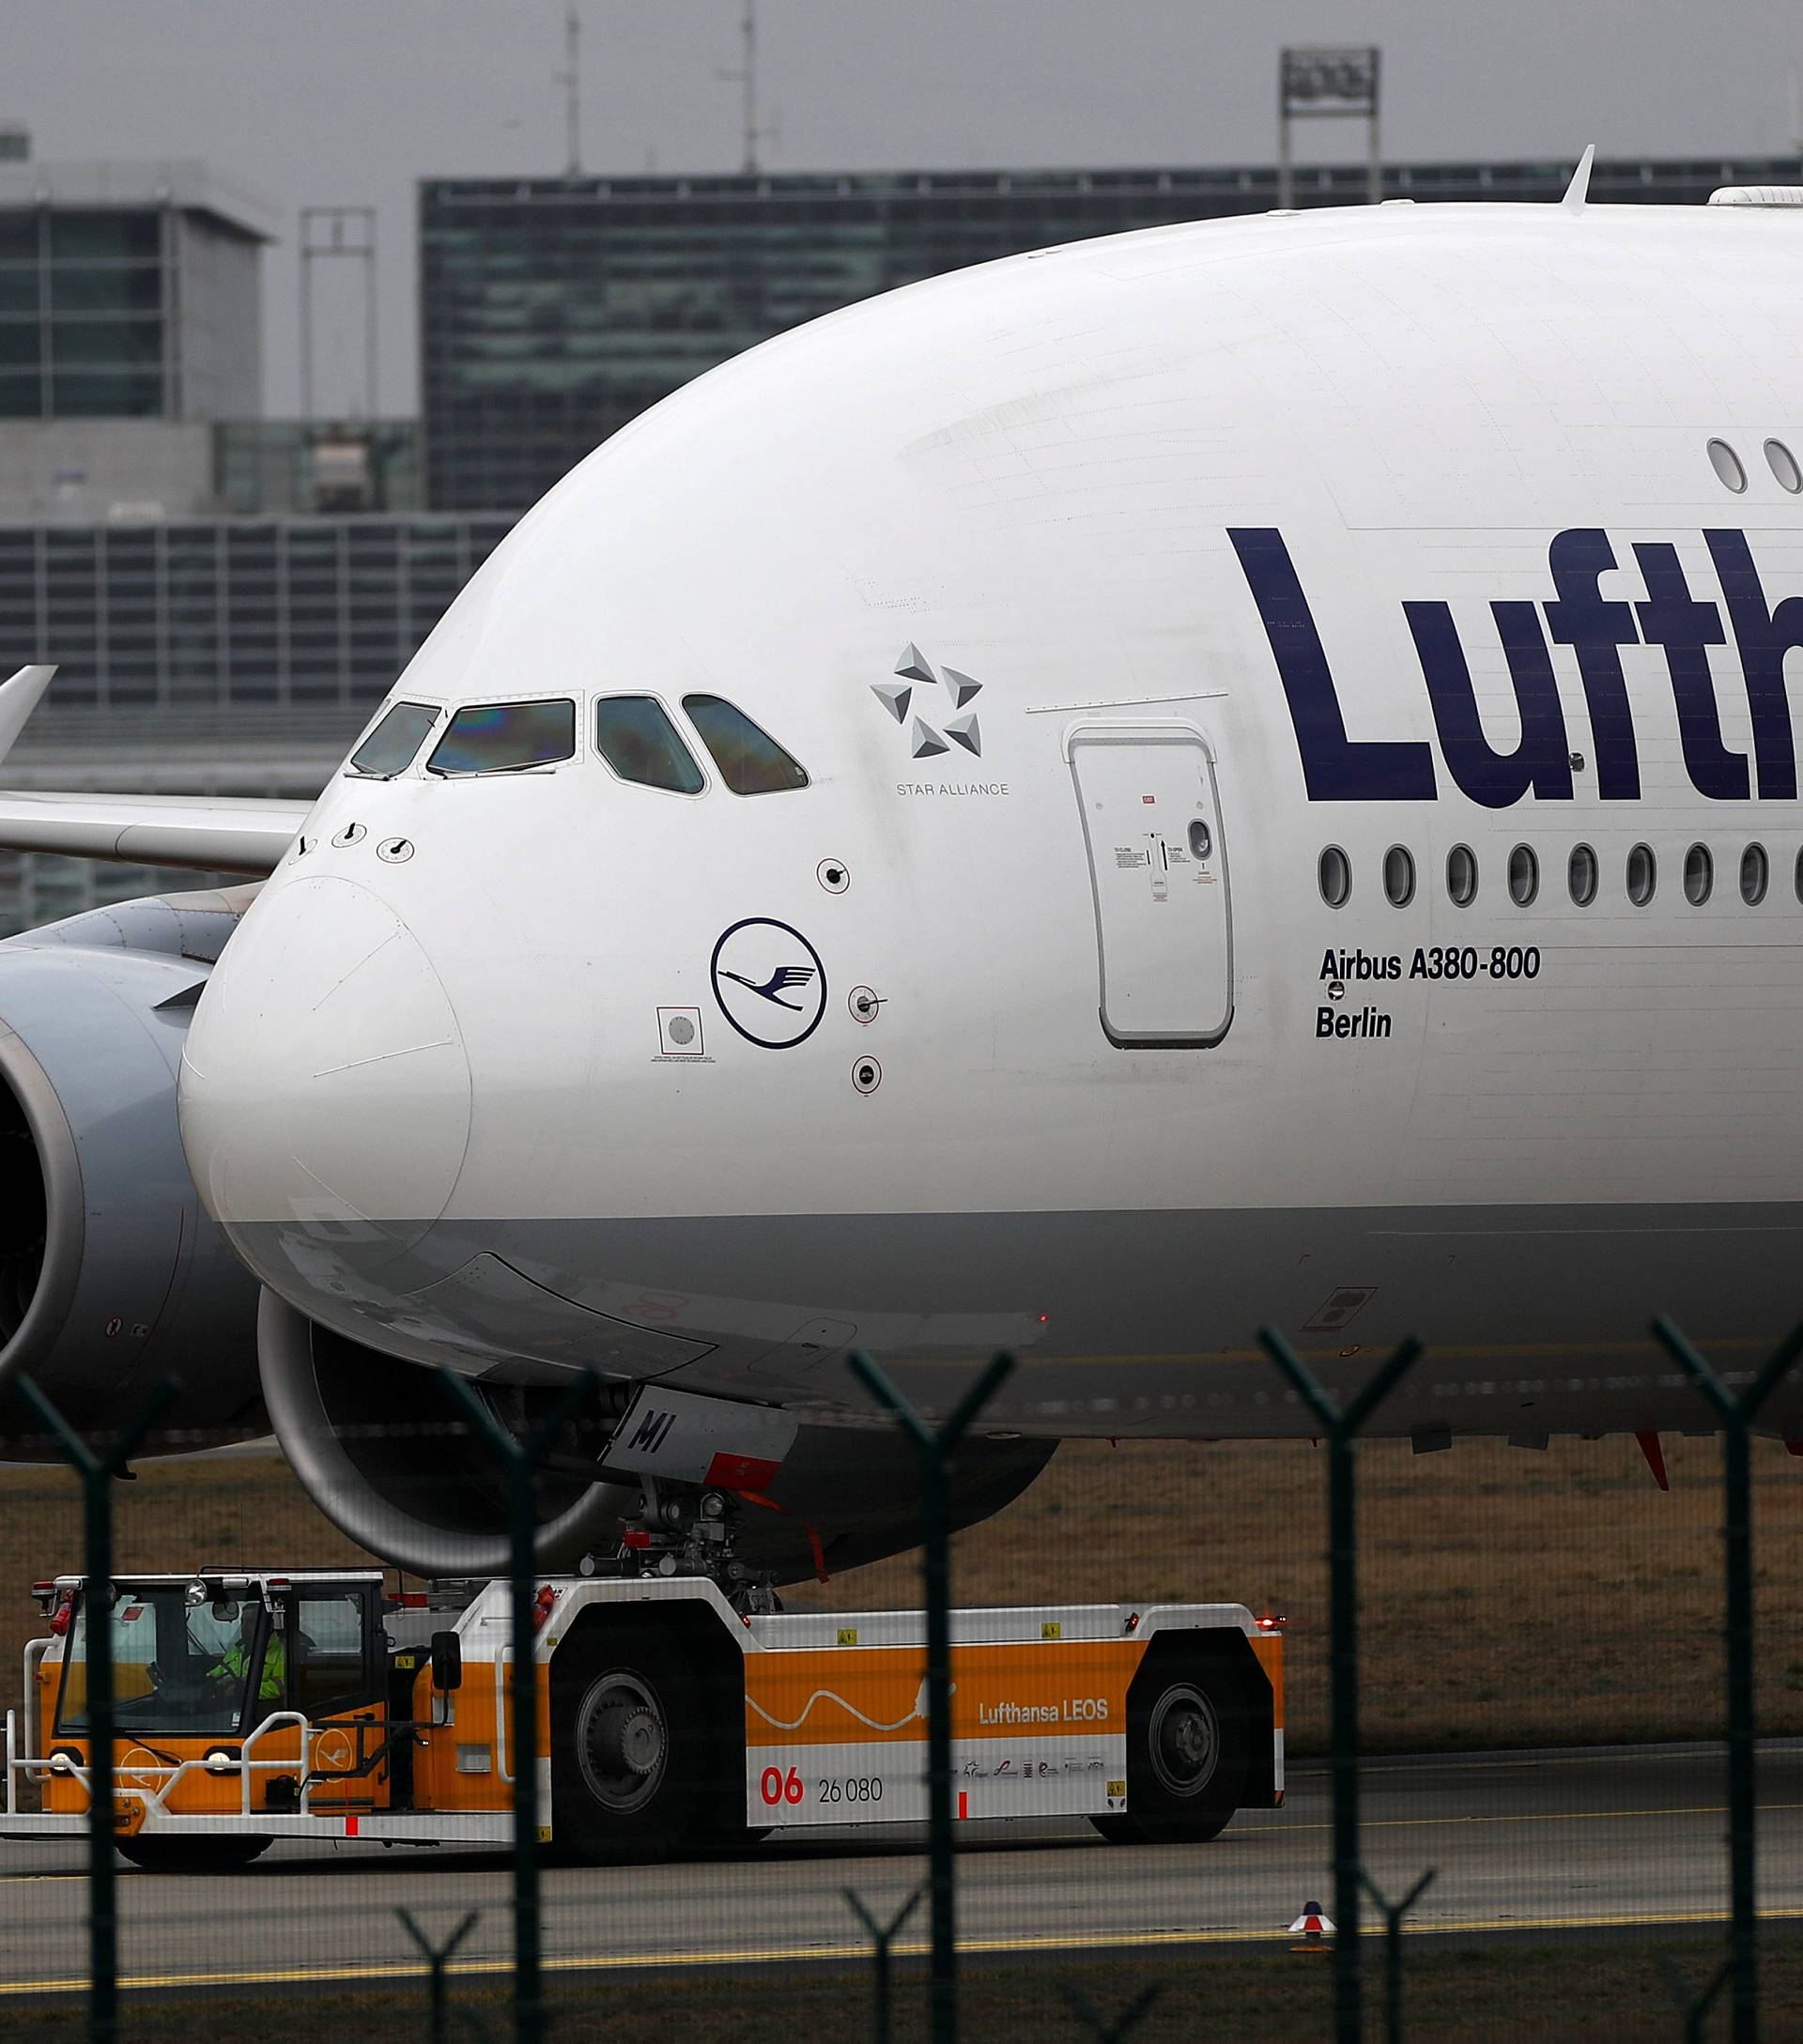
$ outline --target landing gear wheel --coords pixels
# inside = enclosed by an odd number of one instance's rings
[[[1130,1689],[1127,1726],[1129,1813],[1090,1818],[1098,1832],[1112,1842],[1208,1842],[1225,1830],[1239,1806],[1247,1773],[1249,1717],[1240,1680],[1233,1670],[1191,1651],[1169,1658],[1159,1668],[1144,1667]]]
[[[691,1828],[699,1788],[710,1779],[711,1719],[698,1672],[679,1643],[650,1625],[598,1628],[566,1645],[554,1660],[551,1730],[554,1833],[559,1845],[589,1859],[649,1859],[666,1856],[683,1845]]]
[[[129,1863],[149,1871],[195,1874],[227,1872],[248,1866],[274,1841],[270,1836],[228,1835],[216,1837],[140,1837],[117,1841],[117,1851]]]

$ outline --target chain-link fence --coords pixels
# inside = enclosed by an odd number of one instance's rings
[[[644,1549],[576,1575],[433,1586],[376,1570],[300,1490],[272,1444],[160,1433],[155,1396],[117,1437],[78,1442],[32,1388],[14,1384],[0,1495],[0,1694],[9,1711],[0,2021],[22,2036],[165,2036],[694,2037],[1566,2037],[1601,2020],[1646,2036],[1803,2036],[1803,1660],[1797,1659],[1803,1468],[1751,1426],[1797,1345],[1723,1381],[1672,1328],[1658,1337],[1699,1388],[1695,1435],[1555,1440],[1537,1452],[1474,1437],[1440,1454],[1362,1435],[1413,1359],[1401,1351],[1343,1413],[1275,1335],[1271,1367],[1319,1417],[1314,1442],[1069,1442],[1023,1496],[983,1523],[933,1539],[960,1436],[979,1432],[989,1382],[974,1368],[961,1412],[916,1422],[870,1365],[865,1377],[915,1446],[927,1547],[763,1597],[717,1593]],[[556,1468],[557,1414],[518,1439],[449,1380],[422,1373],[420,1422],[458,1452],[486,1452],[524,1529]]]

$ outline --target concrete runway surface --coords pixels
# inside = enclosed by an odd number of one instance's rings
[[[1562,1933],[1714,1920],[1725,1912],[1725,1768],[1718,1747],[1673,1746],[1374,1760],[1364,1768],[1364,1852],[1374,1879],[1397,1897],[1429,1866],[1438,1875],[1410,1921],[1419,1931]],[[229,1875],[175,1876],[121,1869],[121,1984],[135,1990],[239,1990],[290,1983],[387,1983],[419,1974],[420,1959],[393,1912],[402,1905],[440,1943],[471,1909],[482,1914],[452,1965],[458,1974],[504,1973],[511,1961],[508,1866],[501,1854],[343,1844],[277,1846],[248,1869]],[[1220,1840],[1204,1847],[1110,1847],[1080,1821],[961,1827],[960,1939],[973,1952],[1025,1955],[1279,1938],[1307,1899],[1332,1907],[1326,1774],[1313,1763],[1294,1770],[1285,1809],[1241,1816]],[[854,1887],[879,1917],[892,1916],[924,1875],[922,1833],[900,1828],[770,1842],[733,1857],[642,1868],[548,1867],[544,1874],[546,1964],[560,1972],[861,1959],[869,1950],[842,1895]],[[0,1842],[0,2001],[72,1993],[83,1987],[85,1887],[80,1845]],[[1803,1917],[1803,1740],[1763,1744],[1759,1775],[1761,1905],[1769,1915]],[[896,1950],[920,1950],[926,1934],[923,1902]]]

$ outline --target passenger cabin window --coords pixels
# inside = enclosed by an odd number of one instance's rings
[[[439,714],[430,705],[404,702],[395,704],[387,712],[351,756],[349,769],[362,776],[386,778],[395,776],[410,765]]]
[[[1448,853],[1446,868],[1447,893],[1454,904],[1462,908],[1471,905],[1477,896],[1479,878],[1476,857],[1471,847],[1460,844],[1454,846]]]
[[[1743,851],[1740,871],[1740,886],[1743,899],[1749,906],[1756,906],[1764,900],[1769,882],[1769,861],[1764,846],[1756,842],[1748,844]]]
[[[1395,907],[1407,906],[1413,898],[1416,883],[1415,864],[1411,853],[1402,846],[1394,846],[1386,853],[1383,867],[1384,888],[1387,899]]]
[[[439,776],[467,776],[522,771],[572,758],[575,751],[575,704],[567,699],[471,705],[457,711],[426,763],[426,772]]]
[[[1687,899],[1692,906],[1701,906],[1707,902],[1713,890],[1714,876],[1713,856],[1706,846],[1697,842],[1687,851],[1684,870],[1684,887]]]
[[[749,795],[795,789],[809,785],[806,770],[773,738],[734,705],[714,695],[685,695],[682,703],[711,755],[726,786],[737,795]]]
[[[607,763],[622,780],[687,795],[701,793],[706,782],[698,763],[660,702],[649,696],[619,696],[601,699],[596,706],[596,745]]]

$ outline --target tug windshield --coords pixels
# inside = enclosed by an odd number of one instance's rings
[[[257,1719],[280,1706],[284,1684],[279,1672],[263,1667],[270,1628],[261,1602],[227,1599],[190,1606],[181,1586],[160,1586],[144,1591],[120,1587],[109,1611],[115,1672],[116,1725],[119,1732],[238,1732],[254,1704]],[[56,1719],[57,1731],[82,1735],[88,1730],[88,1627],[85,1599],[68,1636]]]

